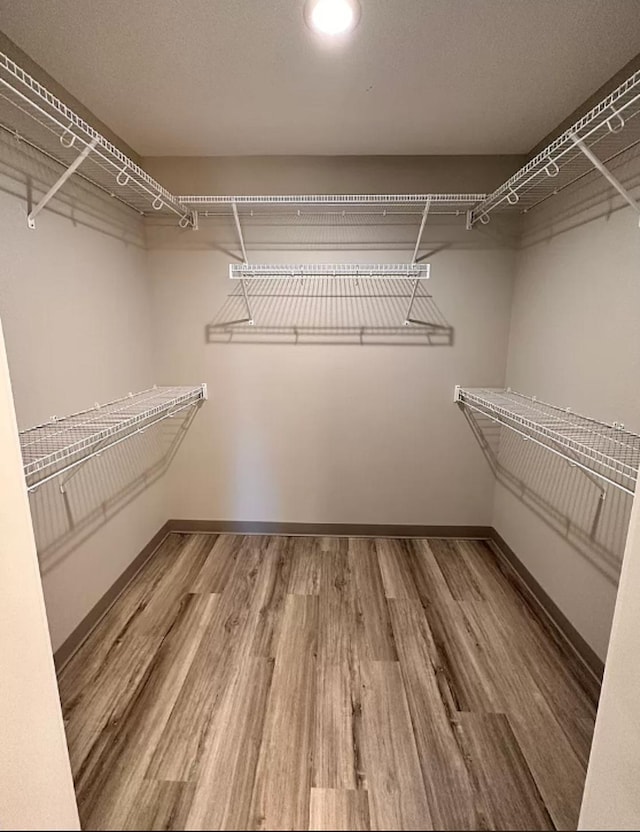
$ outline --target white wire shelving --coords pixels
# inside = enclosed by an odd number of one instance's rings
[[[184,228],[192,223],[192,215],[174,196],[89,124],[7,56],[0,51],[0,128],[59,163],[65,169],[60,178],[45,197],[30,213],[30,227],[34,227],[36,215],[70,175],[75,173],[142,215],[159,213],[177,216],[179,222]]]
[[[639,213],[640,208],[635,200],[605,166],[640,143],[640,73],[639,70],[546,147],[503,184],[479,202],[471,212],[471,227],[478,222],[486,224],[494,211],[507,210],[526,212],[596,170],[604,176]]]
[[[207,397],[206,384],[196,386],[156,387],[121,398],[62,418],[53,417],[50,421],[21,432],[20,440],[25,476],[29,490],[34,490],[48,481],[73,469],[117,444],[146,430],[164,419],[171,418],[189,408],[199,406]]]
[[[289,195],[182,195],[177,197],[178,201],[188,209],[198,209],[200,216],[217,216],[231,213],[233,204],[240,211],[249,216],[259,211],[272,214],[280,209],[290,209],[285,212],[289,215],[305,209],[309,212],[334,208],[346,209],[361,209],[367,207],[378,209],[379,213],[405,210],[418,215],[429,202],[431,214],[448,214],[463,215],[485,198],[487,194],[471,193],[463,194],[431,193],[433,194],[321,194]]]
[[[240,282],[245,308],[245,316],[233,322],[239,325],[247,323],[252,327],[255,323],[253,299],[257,296],[252,294],[251,284],[257,284],[257,295],[262,297],[262,288],[269,283],[276,283],[280,285],[288,281],[303,284],[307,280],[312,280],[319,288],[318,296],[332,297],[345,296],[335,293],[334,286],[340,288],[343,281],[353,282],[357,288],[362,283],[365,287],[374,283],[403,285],[407,287],[406,294],[399,295],[407,300],[401,323],[405,326],[415,325],[432,327],[432,324],[412,316],[420,284],[430,277],[430,264],[413,262],[409,263],[391,264],[370,263],[324,264],[230,264],[229,269],[229,278]]]
[[[288,278],[299,280],[312,279],[335,278],[401,280],[421,280],[428,279],[430,275],[430,265],[420,263],[376,264],[315,264],[229,264],[229,278],[245,280],[284,279]]]
[[[640,436],[625,429],[622,424],[602,422],[573,412],[568,408],[562,408],[507,389],[465,388],[457,386],[455,390],[454,401],[517,433],[526,440],[532,441],[566,460],[570,464],[629,494],[634,494],[640,466]]]

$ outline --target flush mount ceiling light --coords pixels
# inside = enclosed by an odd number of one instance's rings
[[[304,11],[306,23],[311,29],[319,34],[329,36],[343,35],[353,30],[359,21],[360,13],[360,5],[358,0],[307,0]]]

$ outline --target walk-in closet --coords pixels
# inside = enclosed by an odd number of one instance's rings
[[[0,0],[0,828],[38,830],[511,830],[634,829],[640,827],[639,502],[635,497],[640,457],[640,3],[633,0]]]

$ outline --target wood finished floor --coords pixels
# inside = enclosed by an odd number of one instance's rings
[[[596,687],[534,613],[486,543],[473,541],[170,534],[61,673],[60,689],[83,829],[573,829],[576,825],[595,713]]]

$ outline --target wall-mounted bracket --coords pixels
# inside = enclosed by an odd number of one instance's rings
[[[68,167],[37,204],[27,215],[27,224],[30,229],[36,229],[35,219],[42,209],[47,205],[50,200],[73,174],[95,147],[98,141],[95,137],[90,143],[88,143],[72,164]]]
[[[575,135],[572,138],[575,145],[580,150],[599,172],[620,194],[631,207],[640,215],[640,205],[629,192],[590,149],[585,144],[585,143]],[[639,227],[640,225],[640,217],[639,219]]]
[[[179,219],[178,224],[181,229],[185,229],[189,228],[195,231],[199,230],[199,221],[198,214],[197,210],[190,210]]]

